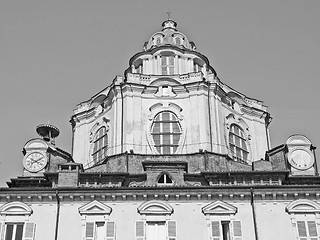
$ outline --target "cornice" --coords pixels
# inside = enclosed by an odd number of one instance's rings
[[[95,189],[91,188],[61,188],[34,190],[36,189],[0,189],[0,202],[6,203],[7,202],[18,201],[39,204],[55,204],[57,193],[62,203],[73,203],[96,200],[109,202],[138,201],[148,201],[152,200],[171,201],[178,201],[204,202],[216,200],[243,202],[250,202],[251,198],[251,194],[253,194],[254,200],[262,202],[289,201],[300,199],[320,200],[319,185],[316,186],[279,186],[239,187],[231,186],[233,187],[173,187],[169,188],[165,187],[138,187],[116,188],[99,188]]]

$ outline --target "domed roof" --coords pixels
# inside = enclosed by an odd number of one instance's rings
[[[196,48],[194,43],[189,41],[185,35],[177,30],[177,23],[170,19],[168,19],[162,23],[162,30],[152,35],[148,42],[145,43],[143,50],[145,50],[146,51],[155,47],[166,45],[173,45],[177,47],[186,49],[195,50]]]

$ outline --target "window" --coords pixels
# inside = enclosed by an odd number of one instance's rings
[[[138,73],[142,74],[142,64],[138,65],[135,69],[136,73]]]
[[[161,175],[158,181],[158,185],[162,185],[164,186],[169,185],[173,185],[173,181],[172,180],[168,175],[164,173],[164,174]]]
[[[136,240],[176,240],[177,236],[176,221],[172,221],[170,220],[168,221],[136,221]]]
[[[180,46],[181,44],[181,38],[177,37],[176,39],[175,37],[176,45]]]
[[[156,45],[160,45],[161,43],[161,38],[159,37],[157,38],[156,39]]]
[[[0,236],[1,240],[33,240],[35,233],[35,223],[27,221],[29,217],[33,211],[30,206],[22,202],[10,202],[5,204],[0,207],[0,216],[4,218],[5,222],[0,223]]]
[[[202,66],[198,64],[194,64],[194,72],[201,72],[202,68]]]
[[[115,238],[115,223],[113,222],[106,222],[100,221],[102,222],[86,222],[85,233],[85,240],[114,240]]]
[[[237,208],[231,204],[218,200],[207,205],[202,208],[203,214],[206,215],[207,220],[207,224],[210,237],[211,240],[242,240],[241,221],[237,220],[230,220],[235,218],[237,212]]]
[[[318,235],[316,223],[315,221],[297,221],[297,225],[299,240],[318,240]]]
[[[79,212],[82,217],[82,221],[84,221],[86,225],[83,225],[82,231],[82,235],[84,240],[115,240],[116,234],[115,222],[111,221],[106,221],[113,210],[108,206],[96,200],[94,200],[84,205],[79,208]]]
[[[140,220],[136,221],[135,228],[135,232],[136,240],[177,240],[177,226],[176,221],[170,219],[170,216],[173,212],[173,208],[166,202],[158,201],[154,200],[152,201],[148,201],[141,204],[137,209],[139,214],[142,215],[144,220]]]
[[[161,63],[162,75],[173,75],[174,73],[174,57],[172,56],[162,56],[161,59]]]
[[[320,205],[316,202],[305,199],[300,199],[287,204],[286,210],[290,215],[291,220],[295,236],[295,239],[302,240],[319,240],[319,230],[316,228],[319,224],[319,220],[317,216],[320,212]]]
[[[172,154],[176,152],[179,145],[178,146],[181,136],[182,132],[181,131],[181,127],[179,121],[174,113],[168,111],[164,111],[157,114],[152,124],[151,129],[151,133],[155,146],[156,150],[161,154]]]
[[[28,240],[33,240],[34,238],[34,236],[35,224],[30,222],[25,223],[23,222],[16,222],[18,223],[12,222],[6,222],[4,226],[4,232],[2,236],[5,236],[4,240],[23,240],[21,239]],[[0,231],[1,233],[1,228]],[[0,225],[1,227],[1,223]]]
[[[22,240],[23,228],[24,223],[6,223],[6,227],[5,240]]]
[[[101,127],[96,133],[94,138],[93,145],[93,151],[92,155],[94,163],[98,162],[104,159],[107,155],[107,148],[108,144],[107,133],[106,127]]]
[[[229,137],[229,142],[230,150],[232,154],[235,161],[247,162],[248,158],[248,149],[246,143],[246,139],[242,129],[237,125],[235,124],[231,124],[230,128]]]
[[[241,240],[242,235],[241,228],[241,222],[239,221],[212,221],[211,224],[211,235],[213,240],[230,240],[232,239],[237,240]],[[233,236],[234,238],[231,237]]]

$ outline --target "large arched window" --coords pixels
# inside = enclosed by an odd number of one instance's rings
[[[101,127],[96,133],[93,142],[93,149],[92,156],[93,160],[95,163],[100,161],[106,157],[107,155],[107,150],[108,142],[107,135],[107,131],[106,127]]]
[[[249,151],[248,150],[245,136],[242,129],[237,125],[235,124],[231,124],[230,128],[229,137],[229,146],[233,157],[235,161],[247,162],[248,158]]]
[[[178,119],[176,115],[169,111],[164,111],[159,113],[158,113],[154,119],[151,129],[151,134],[155,145],[154,146],[158,152],[158,153],[163,154],[172,154],[176,152],[179,145],[178,146],[181,136],[182,132],[181,131],[181,127]]]

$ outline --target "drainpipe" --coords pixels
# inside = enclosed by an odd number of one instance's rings
[[[310,148],[312,150],[314,157],[315,162],[314,160],[315,164],[315,175],[319,175],[318,168],[318,163],[317,162],[315,150],[317,148],[315,146],[311,145]]]
[[[272,118],[269,113],[266,113],[265,120],[265,129],[266,133],[267,143],[268,150],[270,150],[270,142],[268,130],[268,126],[269,126],[272,120]]]
[[[258,231],[257,226],[256,215],[255,211],[254,198],[253,188],[250,188],[251,198],[251,204],[253,216],[254,230],[255,234],[255,238],[256,240],[260,239],[258,237]]]
[[[123,92],[123,88],[122,90],[123,83],[120,83],[120,87],[121,99],[122,106],[121,107],[121,153],[123,153],[124,146],[122,145],[124,145],[123,142],[124,144],[123,137],[124,121],[124,116],[123,118],[124,112],[124,107]]]
[[[60,207],[60,201],[58,193],[58,190],[56,190],[56,194],[57,206],[56,223],[55,230],[55,240],[58,240],[58,229],[59,223]]]
[[[211,118],[211,112],[210,97],[210,88],[211,84],[209,80],[208,83],[208,94],[207,92],[208,98],[207,96],[208,100],[208,108],[209,122],[210,142],[210,146],[211,152],[213,152],[213,148],[212,144],[213,146],[212,139],[212,133]]]

